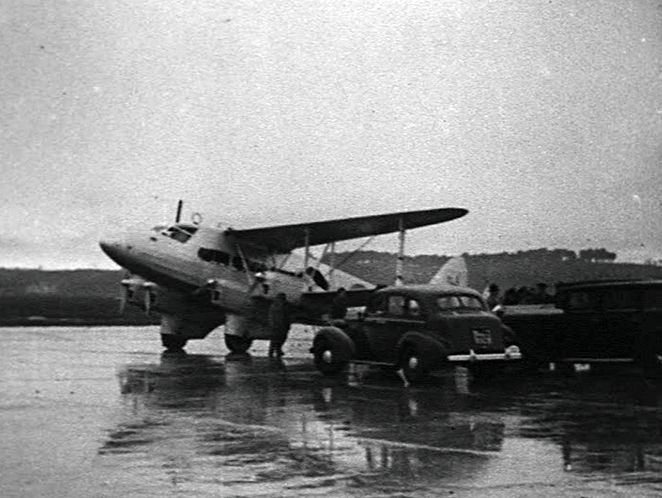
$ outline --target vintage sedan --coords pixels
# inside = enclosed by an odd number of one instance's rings
[[[490,373],[501,365],[520,359],[521,355],[513,333],[497,316],[490,312],[482,296],[473,289],[454,286],[428,285],[408,285],[388,287],[378,290],[371,296],[365,309],[357,318],[335,322],[332,326],[324,327],[317,332],[311,349],[317,367],[323,374],[330,375],[343,371],[351,361],[392,367],[408,382],[416,382],[425,378],[430,372],[454,365],[468,366],[477,374]]]

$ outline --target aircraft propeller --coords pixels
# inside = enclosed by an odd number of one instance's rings
[[[147,285],[145,285],[144,300],[145,312],[148,316],[150,313],[152,301],[152,298],[150,290]]]
[[[124,314],[125,309],[128,298],[128,290],[127,286],[121,284],[120,289],[120,295],[119,312],[120,314]]]

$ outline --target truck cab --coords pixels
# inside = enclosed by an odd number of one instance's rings
[[[535,363],[639,363],[647,372],[659,375],[662,367],[662,280],[622,280],[618,281],[591,281],[562,284],[557,287],[556,302],[553,307],[529,307],[525,306],[505,307],[503,320],[517,332],[525,360]]]

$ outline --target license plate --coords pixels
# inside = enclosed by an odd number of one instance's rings
[[[492,344],[491,333],[489,329],[476,329],[472,330],[474,342],[475,344],[483,346],[488,346]]]

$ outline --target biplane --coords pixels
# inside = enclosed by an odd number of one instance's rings
[[[271,338],[268,316],[269,308],[277,295],[284,293],[293,323],[319,325],[325,323],[332,300],[340,287],[347,289],[347,306],[362,306],[375,286],[334,267],[335,242],[398,232],[400,247],[395,278],[396,284],[401,283],[406,230],[450,221],[464,216],[468,211],[461,208],[444,208],[385,214],[257,228],[238,229],[203,223],[199,215],[194,215],[191,222],[181,222],[182,201],[179,202],[175,223],[141,231],[134,231],[100,241],[101,250],[130,273],[121,282],[121,308],[127,303],[138,305],[148,313],[158,311],[161,316],[161,341],[166,349],[181,349],[190,340],[204,338],[217,327],[224,325],[225,344],[231,352],[246,352],[254,340]],[[323,246],[329,264],[323,263],[310,252],[312,246]],[[292,252],[303,248],[303,255]]]

